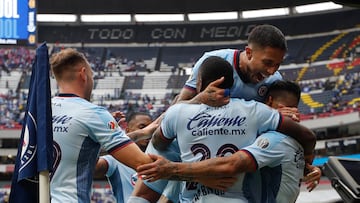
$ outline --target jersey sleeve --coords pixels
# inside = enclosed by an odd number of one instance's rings
[[[89,136],[98,143],[109,153],[132,142],[128,136],[125,133],[118,125],[116,121],[109,112],[105,109],[101,107],[95,107],[92,114],[87,117],[85,122],[87,126],[92,132]]]
[[[209,56],[206,52],[194,65],[192,69],[192,71],[191,75],[190,75],[188,80],[185,82],[185,86],[183,87],[190,89],[196,90],[196,86],[198,74],[199,69],[202,63],[205,59],[209,57]]]
[[[275,131],[280,126],[282,119],[281,115],[277,110],[270,107],[262,103],[258,102],[256,102],[256,105],[254,109],[255,112],[251,115],[255,115],[257,119],[258,126],[259,126],[257,134],[260,135],[260,134],[270,130],[274,130]]]
[[[242,149],[250,153],[256,161],[258,166],[258,168],[263,168],[261,167],[268,166],[273,167],[278,165],[282,162],[281,161],[285,155],[284,153],[286,153],[285,148],[286,150],[284,143],[283,145],[283,140],[287,137],[284,135],[274,131],[270,131],[259,136],[252,145],[249,146]]]
[[[177,134],[177,122],[178,116],[181,112],[181,106],[184,104],[176,104],[174,105],[169,107],[165,114],[163,119],[161,123],[161,132],[162,134],[165,138],[170,140],[176,138]]]
[[[118,164],[120,163],[114,158],[110,155],[107,155],[99,157],[103,159],[107,162],[108,166],[108,169],[106,173],[106,176],[109,177],[114,173],[117,167],[117,163]]]

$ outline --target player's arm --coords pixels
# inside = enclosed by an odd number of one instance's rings
[[[196,90],[195,89],[191,89],[189,88],[183,87],[179,94],[176,98],[177,99],[172,102],[175,103],[176,103],[180,101],[183,102],[185,102],[192,99],[196,94]]]
[[[286,135],[290,136],[296,140],[302,145],[304,149],[304,153],[306,157],[310,157],[314,154],[313,153],[316,142],[316,137],[314,133],[314,132],[302,125],[294,121],[290,118],[285,116],[281,117],[283,118],[282,122],[278,128],[277,131],[278,131]],[[311,162],[313,161],[309,159],[305,161],[312,163]]]
[[[120,162],[136,170],[137,167],[143,164],[154,162],[153,161],[149,156],[142,152],[140,148],[133,142],[130,143],[111,152],[110,153],[112,156]]]
[[[153,136],[151,140],[152,144],[153,144],[154,148],[160,151],[166,150],[168,146],[169,146],[173,139],[167,139],[162,133],[161,127],[158,127],[153,134]]]
[[[229,177],[235,176],[239,173],[244,172],[251,172],[256,170],[256,164],[254,158],[246,151],[241,150],[230,156],[213,158],[197,162],[190,163],[172,162],[162,157],[155,155],[148,155],[153,159],[157,161],[149,164],[143,165],[137,168],[138,174],[143,176],[143,178],[150,181],[154,181],[160,179],[182,180],[189,181],[200,181],[204,177],[215,177],[213,176],[222,177],[226,176]]]
[[[142,140],[151,138],[153,133],[158,127],[161,120],[161,117],[158,118],[150,124],[145,127],[141,129],[136,130],[126,134],[132,140],[135,142]]]
[[[229,90],[227,90],[217,87],[224,81],[224,77],[222,77],[210,83],[206,88],[206,89],[201,92],[197,94],[196,93],[196,92],[187,88],[183,88],[178,97],[177,102],[181,102],[193,104],[199,104],[201,103],[206,104],[210,106],[222,106],[228,103],[230,99]]]
[[[109,166],[108,162],[103,158],[100,157],[97,162],[96,164],[95,171],[94,173],[97,174],[105,175],[107,173]]]

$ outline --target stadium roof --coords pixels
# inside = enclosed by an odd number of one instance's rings
[[[218,12],[231,11],[238,11],[269,8],[288,7],[292,7],[307,4],[325,2],[330,0],[251,0],[105,0],[101,1],[97,0],[64,0],[58,1],[38,0],[38,13],[45,14],[123,14],[159,14],[188,13]],[[333,0],[336,3],[352,6],[356,6],[360,5],[359,0]]]

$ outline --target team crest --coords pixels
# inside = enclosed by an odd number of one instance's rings
[[[266,85],[263,85],[259,87],[258,90],[258,95],[262,97],[264,97],[266,95],[268,88]]]
[[[23,131],[23,140],[21,154],[18,180],[20,180],[24,178],[26,178],[31,181],[36,181],[36,177],[32,177],[35,171],[36,167],[34,167],[36,163],[36,154],[37,148],[36,137],[32,134],[36,132],[37,128],[35,119],[31,113],[32,112],[28,112],[27,119],[28,120],[26,123],[25,128]]]
[[[21,166],[20,170],[25,167],[28,163],[30,163],[33,158],[34,158],[36,151],[36,144],[34,139],[30,139],[28,125],[26,125],[24,132],[24,137],[22,146],[21,157]]]
[[[259,139],[257,142],[257,146],[263,149],[267,148],[269,145],[269,140],[265,138],[261,138],[263,139]]]

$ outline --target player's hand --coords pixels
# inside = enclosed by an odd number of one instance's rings
[[[123,112],[119,111],[114,111],[116,112],[112,112],[111,114],[118,123],[119,126],[123,129],[127,128],[126,127],[126,116]]]
[[[147,180],[150,182],[155,181],[159,179],[168,179],[170,178],[172,174],[170,174],[171,168],[173,168],[173,162],[170,161],[161,156],[156,155],[152,154],[148,154],[154,161],[154,162],[147,164],[142,165],[137,167],[136,171],[137,169],[138,176],[145,180]]]
[[[306,170],[309,172],[304,176],[303,180],[307,186],[307,190],[310,192],[314,189],[316,188],[319,183],[321,176],[321,169],[315,166],[309,165],[311,164],[306,163]]]
[[[217,87],[224,81],[224,77],[221,77],[221,78],[214,81],[209,84],[204,91],[200,92],[199,95],[201,103],[207,104],[207,105],[216,107],[218,106],[222,106],[230,102],[230,93],[229,89],[224,89]]]
[[[197,178],[197,182],[198,182],[206,186],[211,188],[225,191],[230,187],[234,185],[237,180],[237,178],[235,177],[205,177],[201,178]]]
[[[300,112],[299,114],[298,108],[292,107],[287,107],[281,104],[279,104],[278,107],[278,111],[284,116],[290,117],[293,120],[297,122],[300,122]]]

